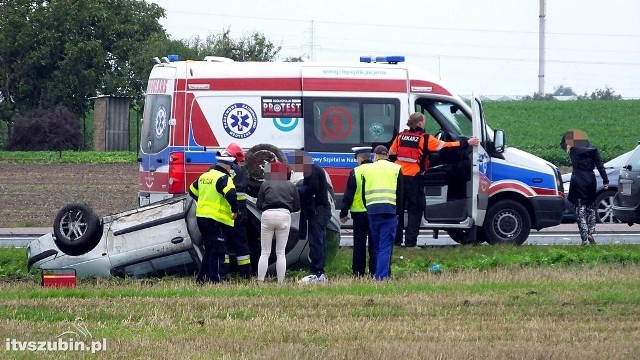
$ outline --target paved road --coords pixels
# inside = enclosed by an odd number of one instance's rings
[[[562,224],[557,226],[544,229],[537,231],[533,230],[526,244],[541,245],[563,245],[579,244],[580,240],[576,224]],[[640,244],[640,225],[629,226],[625,224],[598,224],[596,238],[599,243],[608,244],[622,243],[627,244]],[[0,228],[0,247],[22,247],[27,246],[28,242],[44,234],[51,232],[52,228]],[[423,246],[431,246],[458,245],[448,237],[444,231],[441,231],[438,239],[433,239],[433,231],[421,231],[418,241],[418,245]],[[352,246],[352,229],[343,229],[342,233],[341,246]]]

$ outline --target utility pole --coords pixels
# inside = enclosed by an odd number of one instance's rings
[[[540,0],[539,30],[539,71],[538,78],[539,82],[538,87],[538,92],[540,96],[544,96],[545,92],[544,88],[545,66],[545,27],[546,5],[546,0]]]

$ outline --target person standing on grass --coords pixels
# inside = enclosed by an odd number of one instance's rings
[[[237,264],[237,272],[240,277],[246,279],[250,278],[252,270],[250,260],[250,250],[246,230],[248,218],[246,204],[246,190],[248,186],[248,179],[246,171],[242,165],[244,165],[245,157],[243,149],[237,143],[230,143],[222,153],[222,156],[229,156],[236,159],[232,166],[231,176],[236,190],[238,205],[238,213],[230,232],[227,243],[227,253],[225,256],[225,272],[229,271],[228,269],[230,261],[228,252],[234,252]]]
[[[379,145],[374,150],[374,163],[363,167],[362,183],[364,203],[369,221],[372,241],[376,250],[376,269],[374,278],[379,281],[388,279],[390,275],[391,258],[398,219],[400,208],[396,205],[402,202],[403,188],[402,166],[388,161],[388,151],[385,146]]]
[[[203,174],[189,186],[189,194],[197,201],[196,214],[197,225],[202,235],[205,250],[199,272],[196,278],[197,283],[202,284],[206,282],[219,283],[224,280],[225,242],[234,223],[238,210],[237,197],[234,184],[229,173],[235,158],[231,157],[216,156],[217,163],[207,172]]]
[[[272,163],[268,163],[265,168],[265,180],[260,187],[256,204],[257,208],[262,211],[261,220],[261,253],[258,264],[258,281],[264,281],[273,244],[273,238],[275,233],[276,274],[278,283],[284,282],[286,269],[286,262],[285,251],[291,223],[291,213],[300,211],[300,200],[296,186],[289,181],[290,172],[287,166],[277,161]]]
[[[395,163],[402,166],[404,189],[404,203],[398,203],[398,207],[401,209],[399,221],[395,238],[395,245],[402,245],[404,231],[404,248],[417,248],[417,240],[420,226],[426,205],[425,199],[424,188],[421,175],[428,170],[428,152],[437,152],[444,148],[465,148],[479,144],[479,138],[473,137],[468,139],[462,138],[458,141],[452,141],[446,142],[438,139],[431,135],[425,133],[426,120],[423,114],[419,112],[414,112],[409,116],[407,124],[409,128],[398,134],[390,146],[389,154],[397,156]],[[405,229],[404,216],[405,209],[407,213],[407,223]]]
[[[371,164],[371,147],[352,147],[358,165],[350,172],[343,198],[342,207],[340,213],[340,220],[343,225],[349,219],[348,214],[350,210],[353,221],[353,247],[352,272],[355,277],[361,277],[365,275],[365,270],[367,261],[367,247],[369,255],[369,275],[374,276],[376,268],[376,250],[372,241],[370,228],[366,210],[362,197],[362,174],[367,164]]]
[[[310,155],[304,152],[296,151],[294,165],[294,170],[304,173],[304,179],[298,187],[300,196],[300,200],[303,205],[301,221],[308,221],[308,232],[307,237],[309,246],[310,270],[310,274],[302,278],[299,282],[306,283],[312,283],[325,282],[327,279],[324,268],[326,260],[327,249],[326,236],[326,228],[332,216],[331,207],[329,200],[329,186],[327,182],[327,176],[323,168],[314,163]]]
[[[566,132],[563,136],[560,144],[562,149],[569,154],[573,168],[570,182],[569,193],[567,198],[575,207],[576,220],[582,241],[582,245],[592,244],[596,244],[593,234],[595,233],[596,223],[596,206],[595,202],[597,185],[596,179],[593,169],[597,169],[603,181],[603,189],[608,190],[609,180],[599,153],[598,149],[589,142],[587,134],[579,129]]]

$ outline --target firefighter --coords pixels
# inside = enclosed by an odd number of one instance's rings
[[[402,202],[403,188],[402,169],[400,165],[388,161],[388,151],[385,146],[379,145],[374,150],[374,163],[363,168],[362,179],[363,198],[370,226],[372,241],[376,250],[376,269],[374,278],[379,281],[388,279],[390,275],[391,258],[395,235],[398,222],[399,210],[398,204]]]
[[[355,277],[360,277],[365,275],[367,248],[369,256],[369,275],[374,276],[376,268],[376,250],[371,239],[369,223],[365,207],[362,198],[362,173],[365,166],[372,163],[371,158],[371,147],[354,147],[353,149],[358,165],[350,172],[342,202],[342,207],[340,213],[340,221],[344,224],[349,219],[348,214],[350,210],[353,221],[353,247],[352,272]]]
[[[446,142],[438,139],[431,135],[425,133],[425,118],[422,113],[414,112],[409,117],[406,125],[410,128],[398,134],[390,146],[389,155],[396,155],[395,163],[402,166],[403,179],[404,203],[397,203],[401,211],[395,239],[395,245],[402,245],[403,237],[403,229],[405,230],[404,239],[404,247],[409,248],[416,248],[420,225],[426,204],[424,190],[421,177],[428,169],[428,152],[437,152],[444,148],[457,147],[464,149],[470,145],[475,145],[479,144],[479,138],[473,137],[468,139],[462,138],[458,141]],[[407,210],[407,222],[406,229],[404,229],[404,210]]]
[[[248,179],[246,171],[243,166],[245,159],[245,155],[243,150],[237,143],[230,143],[222,153],[223,156],[229,156],[235,158],[235,162],[232,165],[232,170],[231,174],[236,191],[238,206],[238,213],[228,239],[227,244],[227,252],[225,258],[225,267],[229,267],[229,252],[234,253],[237,261],[237,272],[240,277],[247,279],[251,276],[250,250],[247,237],[246,228],[248,217],[246,205],[246,191],[248,184]]]
[[[223,271],[225,256],[225,242],[232,227],[238,211],[238,202],[235,187],[229,173],[235,158],[231,157],[216,156],[217,163],[207,172],[203,174],[190,185],[189,193],[197,202],[196,214],[198,227],[203,236],[204,252],[201,267],[196,279],[199,284],[207,282],[218,283],[224,280]]]

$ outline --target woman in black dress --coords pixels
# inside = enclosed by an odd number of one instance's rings
[[[596,224],[596,206],[595,202],[597,185],[594,168],[598,170],[603,181],[603,189],[608,189],[609,180],[599,153],[598,149],[589,142],[586,133],[580,130],[573,130],[565,133],[562,139],[561,144],[562,149],[568,153],[570,157],[573,169],[570,181],[570,189],[567,198],[575,207],[576,218],[583,245],[587,245],[588,243],[595,244],[595,240],[593,236]]]

